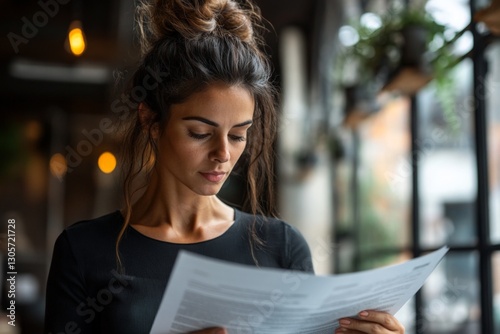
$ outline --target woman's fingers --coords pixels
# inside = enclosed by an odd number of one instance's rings
[[[359,313],[360,320],[361,319],[368,321],[377,323],[390,330],[399,333],[404,333],[404,328],[402,324],[393,316],[387,312],[373,311],[363,311]]]
[[[386,312],[374,311],[361,311],[358,319],[348,318],[341,319],[339,323],[341,327],[336,333],[359,333],[382,334],[402,334],[405,332],[404,327],[395,317]]]

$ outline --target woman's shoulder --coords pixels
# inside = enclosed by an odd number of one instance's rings
[[[256,224],[255,231],[258,237],[263,243],[263,249],[272,254],[280,254],[281,258],[280,262],[282,268],[292,269],[310,272],[314,272],[313,267],[310,249],[306,240],[298,228],[281,219],[274,217],[268,217],[241,212],[237,212],[237,218],[239,218],[240,222],[250,226],[253,222]]]
[[[99,217],[92,219],[78,221],[67,227],[59,234],[54,244],[53,259],[66,265],[68,261],[72,261],[82,266],[84,272],[93,268],[97,268],[95,263],[114,263],[114,251],[116,239],[122,225],[123,219],[119,210]]]
[[[123,224],[123,217],[118,209],[116,211],[91,219],[77,221],[65,228],[61,234],[72,240],[95,240],[104,237],[111,237],[116,238],[116,236]]]
[[[277,217],[266,216],[260,215],[255,215],[235,209],[237,219],[242,223],[246,225],[254,223],[256,224],[256,231],[261,232],[268,234],[297,235],[301,235],[300,231],[295,227],[287,222]]]
[[[305,240],[301,232],[296,227],[285,221],[279,218],[259,215],[255,215],[235,209],[237,219],[241,225],[249,225],[255,222],[256,226],[255,230],[260,238],[267,241],[273,242],[281,241],[286,243],[293,242],[305,243]]]

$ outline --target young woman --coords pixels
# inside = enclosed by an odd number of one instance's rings
[[[232,0],[159,0],[139,7],[144,56],[133,78],[129,93],[130,100],[138,105],[131,113],[130,126],[124,141],[124,208],[99,218],[72,224],[56,240],[47,288],[45,333],[149,333],[177,254],[182,249],[220,259],[254,266],[282,268],[312,272],[312,261],[308,246],[298,231],[283,221],[273,218],[272,149],[276,128],[276,111],[274,91],[269,81],[270,71],[266,58],[260,50],[260,41],[256,29],[260,22],[259,10],[249,2],[239,4]],[[356,319],[344,319],[341,333],[404,333],[402,327],[394,317],[383,312],[369,311]],[[246,213],[226,204],[216,196],[234,168],[245,174],[248,184]],[[145,187],[139,198],[134,198],[140,178],[145,179]],[[195,333],[226,333],[224,328],[209,328]]]

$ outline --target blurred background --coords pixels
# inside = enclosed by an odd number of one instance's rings
[[[410,334],[417,333],[500,333],[500,37],[500,0],[258,0],[269,29],[265,36],[274,69],[274,79],[281,92],[281,116],[278,142],[277,183],[280,217],[301,229],[311,246],[316,270],[319,274],[347,273],[397,263],[447,245],[452,249],[418,294],[397,314]],[[118,120],[131,109],[116,83],[127,76],[139,55],[133,25],[135,4],[133,0],[4,0],[0,2],[2,37],[0,44],[0,230],[2,274],[0,333],[41,333],[43,324],[45,286],[54,240],[65,227],[79,220],[96,217],[121,207]],[[8,325],[8,235],[15,220],[16,327]],[[244,180],[233,175],[223,189],[220,196],[238,205],[244,198]]]

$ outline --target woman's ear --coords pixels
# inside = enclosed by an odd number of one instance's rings
[[[138,115],[139,121],[144,132],[145,131],[150,131],[151,136],[154,140],[155,139],[159,138],[159,127],[158,122],[155,121],[155,115],[149,108],[146,104],[141,102],[138,107]]]

